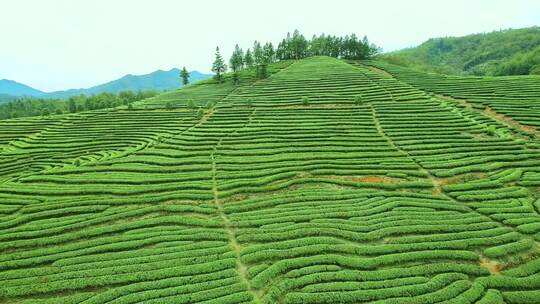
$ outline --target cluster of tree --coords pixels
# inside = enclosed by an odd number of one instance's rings
[[[53,99],[31,98],[23,98],[13,101],[0,104],[0,119],[16,118],[20,117],[39,116],[46,116],[54,114],[73,113],[89,110],[94,110],[98,109],[111,108],[123,105],[130,107],[133,102],[158,95],[157,91],[142,91],[136,92],[128,91],[124,91],[117,94],[107,93],[102,93],[90,96],[82,95],[71,97],[68,99]]]
[[[369,42],[368,37],[364,35],[363,39],[358,39],[354,33],[343,37],[322,34],[319,36],[314,35],[311,40],[308,40],[295,29],[292,36],[288,33],[286,38],[281,41],[278,46],[276,51],[276,55],[279,60],[295,59],[299,59],[311,56],[316,56],[321,55],[354,60],[368,59],[379,53],[381,49],[375,45]]]
[[[255,67],[257,78],[266,78],[268,75],[267,68],[268,64],[272,63],[277,61],[276,52],[272,43],[268,42],[263,45],[258,41],[254,41],[252,50],[248,48],[245,53],[237,44],[229,61],[229,65],[233,73],[233,82],[238,83],[238,71],[247,68],[251,68]]]
[[[476,34],[460,37],[432,38],[417,47],[380,55],[378,58],[394,64],[410,67],[419,70],[446,74],[490,76],[503,75],[517,75],[536,74],[540,73],[540,68],[536,68],[540,62],[540,26],[521,29],[496,31],[489,33]]]
[[[239,82],[238,71],[247,68],[255,68],[257,77],[260,78],[266,78],[268,74],[267,68],[268,64],[281,60],[300,59],[312,56],[324,55],[339,58],[358,60],[370,58],[380,52],[380,48],[370,42],[366,36],[362,39],[358,39],[355,34],[348,35],[344,37],[340,37],[322,34],[319,36],[314,35],[312,39],[308,40],[296,29],[291,36],[290,32],[278,45],[276,49],[270,41],[262,45],[258,40],[254,42],[253,46],[245,51],[237,45],[235,47],[229,62],[229,66],[233,73],[232,78],[235,84]],[[215,74],[215,79],[222,82],[222,75],[227,71],[227,67],[217,47],[212,70]]]

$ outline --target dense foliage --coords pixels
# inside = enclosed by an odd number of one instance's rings
[[[508,60],[498,65],[495,71],[495,75],[525,75],[529,74],[536,75],[540,75],[540,46],[532,51],[528,52],[522,52],[518,53],[512,57]]]
[[[34,116],[46,116],[54,114],[75,113],[90,110],[112,108],[123,105],[128,105],[134,102],[157,95],[158,93],[154,91],[142,91],[136,92],[128,91],[124,91],[117,94],[107,93],[102,93],[89,96],[81,95],[64,99],[24,98],[13,101],[0,104],[0,119]]]
[[[328,56],[338,58],[359,60],[371,58],[379,52],[380,48],[369,42],[367,35],[360,39],[354,33],[349,36],[340,37],[322,34],[319,36],[314,35],[311,40],[307,40],[298,30],[294,30],[292,37],[288,32],[287,36],[279,43],[276,52],[276,57],[281,60],[284,59],[299,59],[311,56]]]
[[[464,75],[468,74],[477,75],[517,75],[540,74],[540,26],[522,29],[497,31],[489,33],[469,35],[462,37],[435,38],[427,41],[417,47],[380,55],[379,58],[390,63],[411,67],[419,70],[449,74]]]

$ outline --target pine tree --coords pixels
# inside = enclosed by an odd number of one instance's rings
[[[189,82],[190,75],[188,71],[187,71],[185,66],[184,66],[180,73],[180,76],[182,80],[182,83],[184,86],[188,84]]]
[[[253,47],[253,51],[254,63],[256,66],[261,64],[263,61],[263,53],[262,48],[259,42],[258,41],[254,41]]]
[[[295,30],[291,41],[291,50],[293,54],[293,58],[295,59],[299,59],[304,58],[307,50],[308,44],[308,42],[302,34],[300,34],[298,30]]]
[[[265,58],[263,49],[258,41],[254,41],[253,50],[254,63],[257,69],[257,77],[260,78],[265,78],[266,76],[266,67],[262,66],[266,64],[265,62]]]
[[[235,48],[230,59],[229,64],[230,67],[233,71],[234,72],[238,71],[242,69],[244,65],[244,57],[243,50],[236,44]]]
[[[249,68],[253,67],[254,61],[252,54],[249,48],[246,51],[244,58],[244,65],[248,68]]]
[[[226,72],[227,67],[220,53],[219,47],[216,47],[215,60],[212,66],[212,70],[215,74],[214,78],[219,82],[222,82],[223,80],[222,74]]]
[[[264,63],[268,64],[274,62],[276,57],[274,48],[272,43],[269,42],[265,44],[263,48],[263,58]]]
[[[233,72],[233,81],[234,85],[239,83],[239,78],[238,71],[243,68],[244,62],[244,58],[242,49],[237,44],[229,61],[229,65],[231,68]]]

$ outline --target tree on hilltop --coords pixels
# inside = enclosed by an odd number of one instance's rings
[[[254,61],[252,53],[250,49],[248,48],[246,51],[244,58],[244,65],[248,68],[249,68],[253,67],[254,63]]]
[[[300,59],[305,57],[307,52],[308,42],[302,34],[296,29],[293,33],[293,36],[291,42],[291,48],[294,60],[295,59]]]
[[[270,42],[269,42],[265,44],[263,48],[263,57],[264,57],[263,61],[267,64],[275,62],[276,58],[275,51],[272,43]]]
[[[212,70],[215,74],[214,78],[219,82],[222,82],[223,80],[222,74],[226,72],[227,67],[220,53],[219,47],[216,47],[215,57],[215,61],[214,61],[212,66]]]
[[[184,86],[188,84],[189,82],[190,75],[188,71],[187,72],[185,65],[181,71],[180,76],[182,80],[182,83]]]
[[[229,65],[233,72],[233,83],[236,84],[240,81],[239,80],[238,71],[242,69],[244,65],[244,57],[242,49],[236,44],[235,48],[229,61]]]
[[[254,64],[256,67],[257,78],[266,78],[267,75],[266,70],[266,64],[267,66],[265,55],[263,48],[259,42],[254,40],[253,49]]]
[[[229,61],[229,65],[230,67],[233,71],[234,72],[238,71],[242,69],[244,65],[244,57],[243,50],[236,43],[235,48]]]

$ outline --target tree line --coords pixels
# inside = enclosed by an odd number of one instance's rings
[[[245,51],[236,44],[228,64],[228,67],[220,53],[219,47],[216,47],[215,59],[212,66],[212,70],[215,74],[215,79],[220,82],[224,80],[222,76],[229,67],[233,73],[232,78],[235,84],[239,82],[238,71],[247,68],[255,68],[257,78],[266,78],[268,75],[267,68],[268,64],[278,61],[292,59],[297,60],[312,56],[322,56],[320,55],[353,60],[359,60],[368,59],[379,53],[381,49],[369,41],[366,35],[360,40],[354,33],[343,37],[322,34],[318,36],[314,35],[309,41],[296,29],[291,36],[289,32],[276,47],[270,42],[262,43],[258,41],[254,41],[253,46]]]
[[[13,101],[0,104],[0,119],[4,119],[34,116],[48,116],[54,114],[75,113],[90,110],[95,110],[99,109],[112,108],[124,105],[131,109],[131,103],[136,101],[155,96],[159,93],[155,91],[140,91],[136,92],[130,91],[124,91],[117,94],[107,93],[106,92],[88,96],[84,95],[74,96],[67,99],[22,98]]]

